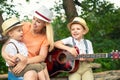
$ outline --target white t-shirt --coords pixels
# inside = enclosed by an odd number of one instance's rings
[[[85,44],[84,39],[82,39],[79,41],[76,40],[71,37],[69,37],[61,40],[64,44],[68,44],[73,46],[77,46],[79,49],[79,53],[82,54],[86,54],[86,48]],[[90,40],[85,39],[87,43],[88,48],[87,51],[88,49],[88,54],[93,54],[93,49],[92,44]],[[75,44],[74,45],[74,43],[75,43]]]
[[[28,51],[27,48],[23,42],[19,42],[19,41],[12,39],[9,40],[8,44],[6,45],[5,50],[6,53],[8,53],[9,55],[14,56],[14,55],[18,54],[17,52],[17,49],[18,49],[19,54],[22,54],[23,56],[28,56]],[[10,66],[8,64],[5,65]],[[11,44],[10,42],[12,42]],[[13,43],[15,43],[13,44]],[[16,45],[16,47],[15,46]],[[16,48],[17,47],[17,49]],[[14,44],[15,44],[15,45]]]

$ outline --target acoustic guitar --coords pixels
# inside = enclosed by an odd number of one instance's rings
[[[73,57],[70,53],[65,50],[63,50],[55,48],[52,52],[49,53],[46,59],[47,66],[50,77],[54,76],[55,75],[60,72],[70,72],[70,73],[74,72],[78,69],[79,65],[79,59],[82,58],[95,58],[93,59],[100,58],[111,58],[116,59],[120,58],[120,52],[116,51],[118,52],[105,53],[101,53],[91,54],[80,54],[76,57]]]

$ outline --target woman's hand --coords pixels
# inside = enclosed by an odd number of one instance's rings
[[[18,56],[18,57],[20,60],[17,64],[13,69],[13,72],[18,73],[19,73],[26,67],[27,63],[27,58],[21,55]]]

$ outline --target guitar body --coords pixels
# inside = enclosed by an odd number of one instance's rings
[[[73,57],[70,53],[64,50],[56,48],[51,52],[49,53],[46,59],[47,66],[50,77],[54,76],[55,75],[60,72],[67,72],[72,73],[76,71],[78,69],[79,65],[79,58],[95,58],[93,59],[100,58],[108,58],[119,59],[120,57],[120,52],[116,51],[118,52],[114,52],[107,54],[109,53],[94,54],[83,54],[85,55],[79,54],[78,48],[76,47],[75,47],[79,55],[77,57]]]
[[[48,70],[50,76],[53,76],[59,73],[60,72],[70,72],[70,73],[74,72],[78,69],[79,65],[79,60],[67,60],[67,55],[70,54],[70,53],[64,50],[59,49],[55,48],[52,52],[49,53],[46,59],[47,66]]]

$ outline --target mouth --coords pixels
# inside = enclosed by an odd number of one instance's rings
[[[24,35],[19,36],[22,38],[23,36]]]
[[[37,28],[36,24],[35,26],[34,24],[34,28]]]
[[[73,36],[77,36],[79,34],[73,34]]]

